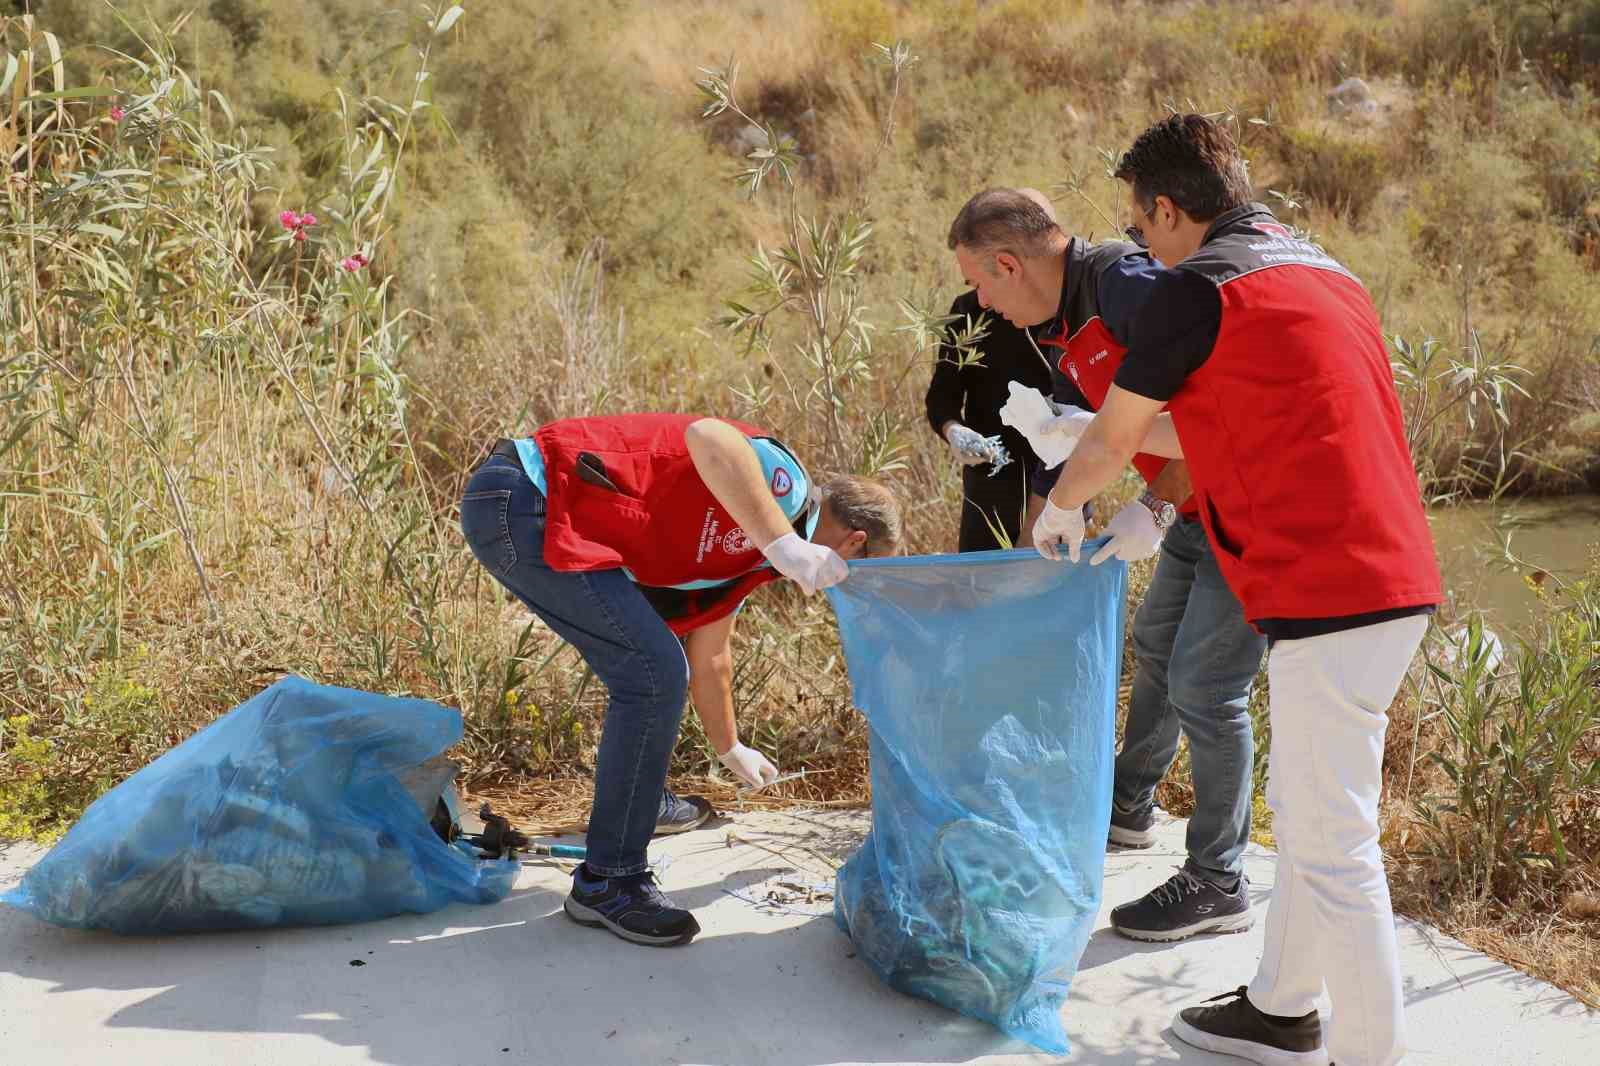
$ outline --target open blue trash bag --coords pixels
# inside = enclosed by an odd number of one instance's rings
[[[1099,910],[1112,787],[1115,706],[1121,658],[1126,565],[1116,559],[1092,568],[1087,545],[1080,564],[1049,562],[1030,550],[874,560],[852,564],[849,581],[828,590],[838,618],[856,704],[869,721],[873,829],[838,874],[834,914],[862,957],[890,986],[982,1020],[1049,1052],[1068,1051],[1060,1008]]]
[[[511,862],[483,862],[444,842],[398,776],[441,753],[463,735],[460,713],[430,701],[389,697],[288,677],[240,705],[96,800],[67,834],[2,900],[57,925],[132,934],[186,932],[366,921],[405,912],[425,913],[455,902],[494,903],[509,894],[518,866]]]

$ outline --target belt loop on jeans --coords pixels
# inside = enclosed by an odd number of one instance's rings
[[[503,438],[496,440],[492,447],[485,453],[481,453],[481,458],[469,468],[474,473],[492,458],[498,456],[510,459],[520,464],[520,456],[513,441]]]

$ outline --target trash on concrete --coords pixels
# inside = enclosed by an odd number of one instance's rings
[[[434,825],[455,768],[435,761],[463,733],[460,713],[427,700],[393,698],[289,677],[248,700],[106,793],[3,900],[57,925],[132,934],[186,932],[366,921],[406,912],[426,913],[455,901],[493,903],[509,894],[519,864],[481,861],[476,850],[451,845]]]

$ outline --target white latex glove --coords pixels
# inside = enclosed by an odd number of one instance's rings
[[[1041,391],[1026,387],[1015,380],[1008,383],[1009,397],[999,412],[1002,423],[1013,428],[1023,435],[1036,455],[1047,469],[1053,469],[1065,461],[1077,445],[1077,438],[1058,434],[1051,435],[1042,432],[1044,425],[1065,409],[1046,397]]]
[[[1095,417],[1095,413],[1070,405],[1063,405],[1050,401],[1055,414],[1040,426],[1039,431],[1044,434],[1059,434],[1075,439],[1081,436]]]
[[[1113,557],[1132,562],[1149,558],[1159,550],[1165,532],[1155,524],[1155,519],[1149,508],[1136,500],[1125,505],[1108,524],[1105,531],[1112,538],[1089,560],[1093,566]]]
[[[1034,545],[1043,557],[1055,561],[1061,561],[1060,547],[1064,544],[1071,562],[1076,563],[1080,560],[1082,542],[1085,534],[1085,526],[1081,508],[1067,509],[1059,508],[1047,499],[1043,510],[1036,522],[1032,532]]]
[[[962,465],[969,466],[979,465],[988,461],[983,435],[958,422],[951,422],[946,428],[944,436]]]
[[[777,767],[761,753],[736,741],[733,747],[726,752],[718,756],[720,763],[752,788],[759,789],[774,782],[780,776]]]
[[[763,550],[763,554],[780,573],[799,584],[806,596],[839,583],[848,576],[848,565],[833,549],[806,541],[794,533],[787,533],[775,540]]]

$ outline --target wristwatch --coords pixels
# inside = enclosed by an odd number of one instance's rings
[[[1163,532],[1170,528],[1176,520],[1177,514],[1176,508],[1171,502],[1157,498],[1147,489],[1139,498],[1139,502],[1150,511],[1154,519],[1156,527]]]

